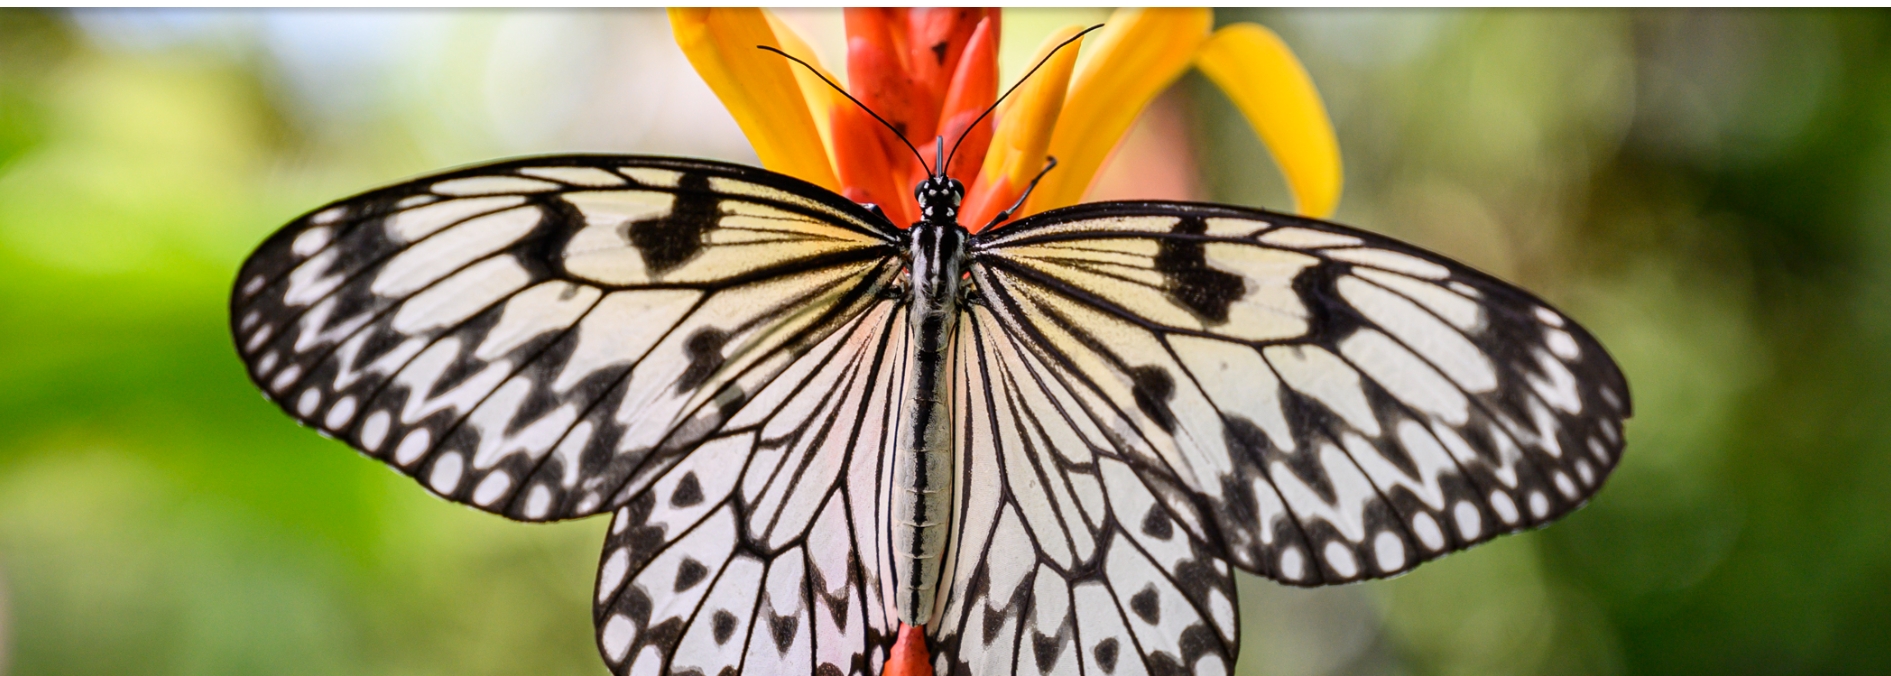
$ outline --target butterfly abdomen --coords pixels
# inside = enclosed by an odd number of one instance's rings
[[[959,311],[960,281],[966,255],[966,231],[953,223],[923,222],[912,227],[910,303],[908,329],[911,336],[896,450],[891,528],[898,593],[895,604],[901,621],[911,625],[922,625],[931,617],[943,559],[952,495],[952,415],[943,384],[947,382],[948,348]]]

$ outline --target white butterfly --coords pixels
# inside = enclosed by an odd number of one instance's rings
[[[442,496],[518,520],[545,521],[614,512],[598,575],[594,614],[602,656],[616,673],[879,674],[901,623],[923,628],[938,674],[1215,674],[1231,670],[1238,638],[1233,567],[1291,584],[1321,585],[1397,575],[1431,558],[1560,517],[1592,496],[1620,457],[1629,390],[1613,362],[1588,333],[1526,292],[1418,248],[1330,223],[1235,207],[1171,202],[1101,202],[1047,212],[971,236],[950,222],[954,187],[933,178],[919,192],[937,220],[904,230],[842,197],[790,177],[734,164],[638,156],[560,156],[510,161],[428,177],[347,199],[290,223],[244,264],[231,302],[234,337],[256,383],[293,416],[404,472]]]

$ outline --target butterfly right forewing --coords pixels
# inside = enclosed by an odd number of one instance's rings
[[[1335,224],[1235,207],[1171,202],[1093,203],[1037,215],[978,237],[973,279],[1005,330],[1055,368],[1124,457],[1159,495],[1182,494],[1169,502],[1179,523],[1241,568],[1298,585],[1330,584],[1400,574],[1423,561],[1520,529],[1545,524],[1575,509],[1596,492],[1619,460],[1629,405],[1627,385],[1609,355],[1579,325],[1526,292],[1417,247]]]

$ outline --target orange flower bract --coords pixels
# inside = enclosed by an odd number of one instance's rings
[[[1081,63],[1074,44],[1025,83],[994,114],[978,117],[997,98],[1001,11],[977,8],[845,10],[848,91],[899,131],[932,164],[936,137],[950,145],[964,136],[947,171],[967,187],[960,223],[975,231],[1017,200],[1051,155],[1061,161],[1015,217],[1076,203],[1142,110],[1191,66],[1199,69],[1231,97],[1279,164],[1301,214],[1328,216],[1338,201],[1342,182],[1340,159],[1331,124],[1311,80],[1285,43],[1263,26],[1242,22],[1211,31],[1212,13],[1203,9],[1119,9],[1089,43]],[[858,202],[878,204],[898,226],[915,222],[918,210],[911,193],[926,171],[907,143],[813,75],[755,47],[778,46],[832,77],[800,36],[764,9],[671,10],[676,41],[747,134],[764,166],[833,189]],[[1038,50],[1039,57],[1079,29],[1074,26],[1055,31]]]

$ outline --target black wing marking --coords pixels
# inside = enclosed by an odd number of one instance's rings
[[[1139,202],[1091,204],[1045,213],[976,237],[974,280],[997,319],[1073,387],[1085,410],[1155,494],[1165,496],[1179,525],[1244,569],[1303,586],[1401,574],[1420,562],[1509,532],[1546,523],[1578,507],[1598,489],[1621,455],[1623,421],[1630,413],[1627,385],[1613,362],[1587,331],[1522,290],[1416,247],[1341,226],[1253,210],[1200,204]]]
[[[725,428],[692,450],[617,509],[602,555],[594,614],[601,653],[616,674],[690,673],[839,674],[878,676],[898,627],[884,593],[885,491],[906,338],[901,305],[884,300],[806,354],[738,410]]]
[[[254,382],[291,415],[384,461],[450,499],[523,520],[563,519],[608,509],[652,480],[812,345],[861,312],[898,273],[897,231],[858,206],[809,184],[757,169],[712,162],[629,156],[566,156],[515,160],[431,176],[343,200],[297,220],[270,237],[244,265],[231,301],[232,332]]]

